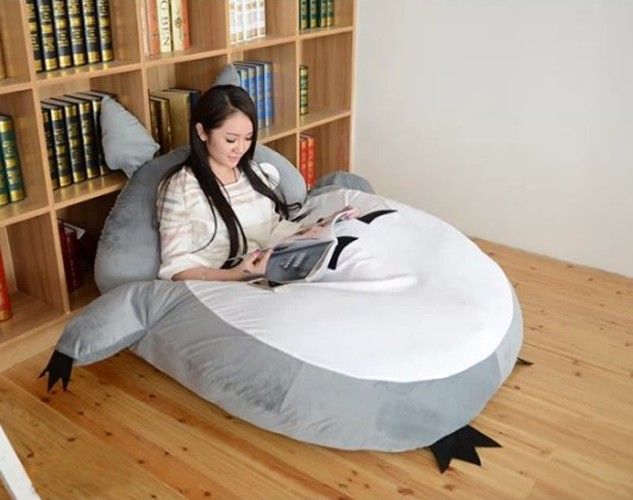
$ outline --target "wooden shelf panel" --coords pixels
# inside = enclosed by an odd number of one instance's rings
[[[185,50],[176,52],[166,53],[150,56],[146,56],[145,66],[149,68],[172,64],[176,64],[185,62],[189,62],[212,57],[222,56],[226,56],[228,52],[226,49],[209,50],[192,47],[192,48]]]
[[[30,218],[38,216],[48,212],[49,208],[48,204],[28,197],[19,202],[13,203],[0,207],[0,227],[6,226],[26,220]]]
[[[11,319],[0,323],[0,344],[18,339],[22,335],[31,331],[44,327],[48,324],[57,320],[64,316],[64,312],[54,308],[42,301],[25,294],[18,291],[10,295],[10,301],[12,306],[13,316]]]
[[[290,135],[296,134],[296,129],[292,123],[273,124],[272,126],[263,128],[258,130],[258,142],[264,144],[271,142]]]
[[[263,48],[292,43],[296,40],[294,35],[266,35],[266,36],[249,41],[231,44],[228,51],[233,54]]]
[[[319,109],[311,112],[300,117],[300,129],[302,132],[308,129],[322,125],[333,121],[351,116],[351,111],[342,109]]]
[[[141,69],[141,64],[137,62],[125,61],[112,61],[110,62],[93,64],[40,73],[37,74],[37,83],[39,87],[44,87],[64,83],[72,82],[102,76],[108,76],[120,73],[123,73]]]
[[[12,93],[31,89],[31,84],[28,79],[18,78],[12,78],[11,77],[0,80],[0,95]]]
[[[120,190],[125,186],[127,179],[123,173],[119,172],[112,172],[111,174],[93,179],[88,180],[62,188],[58,189],[53,192],[54,196],[55,209],[60,209],[69,206],[85,202]]]
[[[296,132],[291,134],[267,141],[266,146],[267,146],[276,151],[289,160],[294,166],[298,165],[297,143],[298,139]]]
[[[353,26],[348,26],[340,27],[334,26],[332,27],[316,28],[304,30],[300,31],[300,39],[305,40],[336,35],[344,33],[353,32]]]
[[[86,283],[80,288],[69,294],[70,308],[73,312],[78,310],[86,306],[98,297],[99,297],[100,293],[96,285],[92,276],[93,272],[91,269],[90,271],[86,272]]]

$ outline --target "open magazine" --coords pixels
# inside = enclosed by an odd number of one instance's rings
[[[337,240],[334,234],[334,225],[343,220],[347,220],[355,217],[357,213],[356,208],[347,207],[319,220],[313,225],[306,227],[275,245],[266,267],[265,276],[249,283],[265,288],[273,288],[282,284],[302,281],[307,282],[319,279],[325,271],[337,245]]]

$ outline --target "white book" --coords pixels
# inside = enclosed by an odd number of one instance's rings
[[[172,52],[173,48],[171,25],[170,6],[170,0],[156,0],[158,25],[160,42],[160,53]]]
[[[262,37],[266,35],[266,5],[265,0],[256,0],[256,37]]]
[[[257,30],[256,22],[257,20],[257,14],[256,10],[257,4],[257,0],[243,0],[243,5],[244,11],[243,18],[244,40],[247,41],[256,38]]]
[[[184,50],[184,38],[182,16],[182,2],[185,0],[171,0],[171,7],[170,16],[173,50]]]
[[[236,43],[236,22],[235,18],[236,14],[236,5],[235,7],[236,0],[229,0],[229,8],[230,30],[230,43],[232,44]]]
[[[244,4],[245,0],[234,0],[235,5],[234,8],[234,12],[235,14],[234,19],[235,39],[236,43],[244,41],[244,27],[243,23],[244,19]]]

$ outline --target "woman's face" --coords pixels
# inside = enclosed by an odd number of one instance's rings
[[[236,111],[235,113],[231,114],[219,128],[213,129],[207,133],[199,122],[196,126],[200,138],[206,143],[207,150],[211,160],[211,164],[218,167],[233,168],[237,167],[239,161],[250,147],[252,142],[253,128],[252,124],[247,115],[240,111]]]

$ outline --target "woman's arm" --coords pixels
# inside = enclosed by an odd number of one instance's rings
[[[172,280],[176,281],[185,280],[229,281],[239,281],[251,279],[264,274],[268,260],[273,250],[264,251],[256,250],[245,256],[241,263],[235,267],[230,269],[217,269],[209,267],[200,266],[182,271],[172,276]]]

